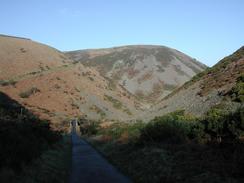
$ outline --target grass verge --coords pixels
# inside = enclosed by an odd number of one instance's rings
[[[71,161],[71,141],[70,136],[65,135],[58,143],[54,144],[52,148],[43,152],[41,156],[30,164],[23,167],[23,171],[20,173],[16,173],[9,169],[3,169],[0,173],[0,182],[17,183],[63,183],[68,182],[69,175],[70,171]]]

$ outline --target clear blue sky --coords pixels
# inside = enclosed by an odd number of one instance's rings
[[[210,66],[214,64],[220,59],[236,50],[244,44],[244,0],[64,0],[1,0],[0,5],[0,16],[1,20],[0,29],[0,34],[7,34],[25,37],[50,45],[61,50],[71,50],[91,48],[99,48],[133,44],[152,44],[163,45],[175,48],[197,59]]]

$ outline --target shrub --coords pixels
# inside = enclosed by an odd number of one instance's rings
[[[80,130],[82,135],[89,135],[87,136],[95,135],[97,134],[99,129],[99,125],[98,122],[92,121],[88,121],[87,123],[83,124],[80,126]]]
[[[244,75],[242,75],[238,77],[237,80],[236,84],[231,90],[229,93],[230,94],[232,99],[235,101],[240,102],[244,102]]]
[[[144,127],[141,131],[141,135],[140,140],[144,141],[163,142],[175,143],[179,143],[183,142],[187,140],[187,135],[189,134],[190,130],[190,126],[188,122],[187,122],[182,119],[186,118],[184,119],[188,118],[184,116],[184,111],[177,111],[161,117],[158,117],[155,118]]]
[[[137,121],[133,123],[123,123],[117,122],[119,123],[114,123],[110,126],[107,128],[102,128],[99,130],[99,134],[111,137],[112,140],[119,140],[125,133],[127,136],[128,140],[133,141],[139,138],[141,130],[145,125],[146,124],[140,121]]]
[[[121,109],[123,106],[123,104],[118,100],[112,97],[113,96],[104,95],[104,100],[110,101],[113,105],[113,107],[117,109]]]
[[[94,105],[90,107],[90,110],[97,112],[97,114],[98,114],[102,117],[100,118],[105,118],[106,117],[106,113],[99,107],[95,105]]]
[[[0,80],[0,85],[3,86],[14,85],[18,82],[17,81],[10,79],[12,80]]]
[[[123,111],[127,114],[131,116],[132,114],[132,113],[128,108],[124,108]]]
[[[203,142],[201,141],[205,140],[206,136],[204,125],[204,124],[200,122],[202,121],[200,121],[196,119],[196,120],[189,123],[189,130],[187,135],[190,140],[194,140],[198,142]]]
[[[87,77],[91,80],[89,81],[94,81],[94,78],[92,77]]]
[[[211,139],[211,140],[220,142],[225,141],[232,141],[238,139],[243,132],[244,130],[244,108],[242,107],[235,112],[233,113],[227,113],[229,112],[222,109],[214,108],[210,110],[207,114],[205,118],[202,122],[205,126],[205,132],[210,135]]]
[[[38,88],[34,87],[31,88],[26,91],[20,93],[19,96],[22,98],[27,98],[31,96],[31,95],[35,93],[40,92],[40,90]]]

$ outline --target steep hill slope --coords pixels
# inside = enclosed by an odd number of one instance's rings
[[[141,104],[130,94],[122,87],[118,85],[113,85],[103,77],[94,69],[85,68],[81,63],[74,63],[70,60],[61,52],[48,46],[26,39],[12,37],[0,36],[0,91],[6,93],[41,117],[51,119],[54,125],[61,126],[60,122],[66,118],[85,115],[89,118],[96,119],[128,120],[141,111]]]
[[[186,55],[176,50],[162,46],[139,45],[137,46],[132,46],[116,47],[108,49],[85,50],[66,52],[66,55],[76,61],[82,63],[87,66],[96,68],[103,76],[110,79],[110,81],[116,84],[118,83],[138,98],[148,102],[154,102],[166,96],[173,90],[192,78],[196,74],[206,69],[206,66]]]
[[[196,76],[190,81],[186,83],[180,88],[176,90],[162,100],[156,105],[152,108],[148,112],[144,114],[142,118],[150,119],[164,114],[170,112],[183,109],[190,113],[195,115],[200,116],[207,112],[211,107],[218,105],[229,108],[230,110],[234,110],[237,107],[243,104],[244,100],[244,47],[242,47],[231,55],[223,59],[213,67],[201,73]]]
[[[37,43],[29,39],[0,35],[0,80],[4,80],[14,76],[16,77],[27,74],[51,69],[53,67],[57,67],[62,66],[66,64],[68,60],[63,54],[63,53],[55,49],[43,44]]]

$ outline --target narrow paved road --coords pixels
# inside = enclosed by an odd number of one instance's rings
[[[130,183],[131,181],[120,173],[110,164],[92,147],[78,136],[76,132],[76,124],[77,123],[73,122],[73,126],[71,134],[72,136],[72,167],[70,179],[70,183]]]

